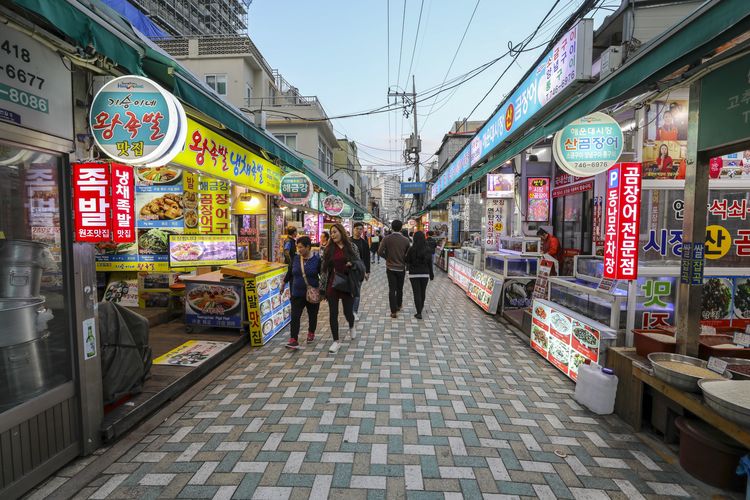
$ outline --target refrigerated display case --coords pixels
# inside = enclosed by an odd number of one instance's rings
[[[540,254],[541,248],[540,237],[499,237],[500,245],[500,250],[506,253],[512,253],[525,255]]]
[[[475,269],[481,269],[481,263],[482,253],[481,248],[477,247],[463,246],[454,250],[454,258],[461,260],[470,266]]]
[[[446,272],[448,272],[448,266],[449,260],[454,257],[455,247],[438,247],[435,256],[435,264],[441,269]]]
[[[538,254],[526,254],[503,250],[498,252],[487,252],[485,256],[485,264],[484,269],[486,273],[492,275],[502,282],[501,296],[499,301],[501,313],[505,314],[511,309],[524,309],[531,306],[531,300],[536,278],[537,270],[540,258]],[[515,318],[516,323],[521,319]]]

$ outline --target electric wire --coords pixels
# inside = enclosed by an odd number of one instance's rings
[[[397,85],[400,80],[401,67],[403,50],[404,29],[405,27],[406,5],[406,0],[404,0],[404,4],[402,17],[401,36],[398,68],[396,84],[397,82]]]
[[[412,68],[416,51],[417,45],[421,24],[424,5],[424,0],[421,1],[421,2],[417,26],[411,58],[410,62],[409,69],[406,75],[406,80],[404,86],[405,89],[408,84],[408,78],[411,73]]]

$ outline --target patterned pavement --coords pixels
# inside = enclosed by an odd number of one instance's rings
[[[482,312],[440,271],[428,287],[425,320],[416,321],[408,282],[403,312],[396,321],[388,317],[385,272],[381,263],[365,287],[357,340],[345,338],[341,349],[335,356],[326,352],[330,342],[325,306],[320,313],[319,340],[296,352],[285,349],[287,330],[260,350],[252,351],[78,493],[78,498],[252,498],[256,499],[357,498],[534,498],[623,499],[706,496],[693,480],[644,445],[618,417],[597,417],[572,401],[573,384],[490,316]]]

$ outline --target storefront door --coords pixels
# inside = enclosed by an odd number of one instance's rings
[[[574,256],[582,254],[587,255],[591,253],[592,247],[592,215],[593,191],[590,190],[554,198],[554,223],[553,232],[558,238],[563,250],[563,258],[561,264],[561,275],[572,275]]]

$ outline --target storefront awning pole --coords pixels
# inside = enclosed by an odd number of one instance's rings
[[[706,229],[709,175],[709,154],[705,151],[698,151],[699,122],[700,116],[699,110],[702,83],[699,79],[690,86],[687,152],[687,163],[684,194],[683,243],[683,260],[695,256],[695,247],[699,244],[701,260],[703,258],[703,248],[706,238]],[[698,358],[698,340],[701,329],[703,284],[692,284],[690,279],[680,280],[677,293],[677,314],[676,331],[677,353]],[[689,251],[694,253],[691,255],[685,255]]]

